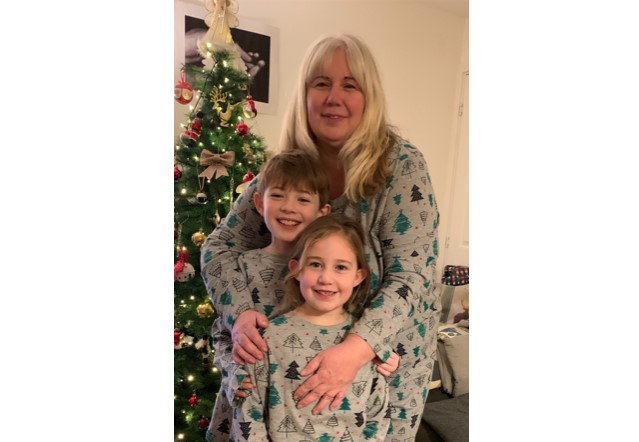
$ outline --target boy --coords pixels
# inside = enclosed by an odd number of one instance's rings
[[[212,330],[212,341],[215,352],[214,364],[222,371],[222,382],[206,437],[208,441],[228,441],[232,419],[232,400],[237,392],[244,395],[230,386],[230,382],[239,367],[233,362],[231,354],[232,345],[231,332],[235,319],[239,314],[248,309],[253,309],[269,317],[282,299],[284,277],[287,272],[288,254],[297,235],[315,219],[330,213],[328,180],[318,160],[300,150],[294,150],[275,155],[266,162],[251,185],[257,185],[253,198],[256,207],[271,234],[271,242],[266,248],[249,250],[238,257],[237,275],[232,278],[233,285],[248,285],[251,299],[232,299],[223,293],[219,298],[225,305],[225,311],[233,314],[223,314],[215,320]],[[223,311],[215,305],[218,312]]]

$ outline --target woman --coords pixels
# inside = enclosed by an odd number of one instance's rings
[[[332,212],[345,215],[360,222],[366,235],[367,260],[371,271],[371,285],[362,316],[342,342],[318,354],[299,374],[309,378],[297,389],[298,409],[314,403],[313,413],[320,413],[328,405],[333,410],[339,405],[359,369],[376,357],[385,362],[393,350],[402,356],[399,369],[389,378],[391,427],[385,440],[414,440],[425,401],[436,349],[436,329],[440,304],[434,285],[439,215],[425,161],[420,151],[401,138],[388,123],[384,95],[375,61],[366,45],[353,35],[338,35],[321,38],[308,51],[302,65],[293,98],[286,116],[279,146],[281,150],[303,149],[319,157],[329,178]],[[215,307],[233,317],[233,356],[237,363],[251,363],[262,359],[266,346],[257,328],[269,326],[267,319],[252,309],[252,299],[238,275],[236,257],[244,250],[263,246],[269,242],[268,234],[252,204],[252,196],[258,176],[237,200],[228,216],[206,240],[202,253],[202,273]]]

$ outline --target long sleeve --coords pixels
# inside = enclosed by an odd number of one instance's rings
[[[386,414],[389,410],[389,400],[388,385],[385,378],[377,373],[372,363],[362,368],[336,410],[326,410],[318,415],[312,415],[311,408],[297,409],[293,393],[305,379],[298,375],[304,364],[322,350],[340,342],[349,329],[352,318],[342,324],[330,326],[317,326],[298,319],[290,312],[272,319],[271,324],[264,332],[264,338],[270,345],[265,359],[254,364],[248,364],[244,367],[257,387],[234,411],[234,436],[242,437],[249,442],[271,441],[276,442],[294,442],[311,440],[338,440],[383,442],[391,424]]]
[[[256,387],[251,391],[247,397],[237,402],[238,406],[234,408],[233,429],[232,434],[244,437],[239,440],[245,440],[249,442],[265,442],[270,441],[268,433],[267,422],[266,409],[268,402],[268,378],[269,354],[267,353],[264,360],[259,361],[255,364],[246,364],[241,368],[242,374],[248,374]],[[232,383],[241,382],[241,375],[233,380]]]
[[[238,256],[246,250],[260,248],[266,246],[270,240],[270,234],[264,225],[262,218],[255,208],[252,197],[258,177],[251,182],[234,203],[229,213],[208,237],[202,246],[201,255],[201,262],[202,276],[209,295],[218,313],[225,315],[225,325],[231,328],[236,317],[245,310],[253,308],[253,304],[248,288],[246,279],[238,263]]]
[[[371,266],[372,288],[381,288],[351,331],[367,341],[378,357],[385,361],[393,349],[391,345],[397,333],[415,326],[418,334],[426,333],[422,323],[434,315],[434,311],[440,309],[438,297],[434,289],[436,259],[438,254],[438,230],[439,216],[432,185],[424,158],[421,152],[409,143],[399,143],[393,150],[389,159],[392,173],[383,192],[368,201],[363,200],[349,215],[360,219],[368,235],[367,242],[368,259]]]

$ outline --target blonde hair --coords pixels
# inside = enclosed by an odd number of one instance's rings
[[[390,125],[386,113],[386,103],[377,66],[372,54],[367,46],[357,37],[348,34],[327,35],[316,41],[308,50],[301,66],[291,102],[285,116],[279,146],[282,151],[297,149],[305,150],[315,157],[319,156],[315,142],[308,121],[306,98],[309,81],[313,78],[331,62],[333,53],[338,49],[344,49],[347,61],[353,77],[361,87],[365,100],[365,107],[361,123],[339,152],[339,158],[344,168],[345,176],[345,193],[352,201],[372,196],[384,187],[389,175],[386,155],[389,148],[399,137],[395,128]]]
[[[295,270],[289,272],[285,279],[284,288],[284,296],[279,314],[291,311],[305,302],[300,290],[299,282],[296,278],[303,270],[308,251],[316,242],[333,234],[339,234],[347,241],[356,257],[358,269],[362,269],[365,273],[365,277],[359,285],[355,287],[349,299],[344,305],[344,309],[354,315],[361,314],[361,308],[367,297],[370,283],[370,269],[365,258],[364,239],[364,234],[360,223],[341,215],[328,215],[316,219],[301,232],[296,239],[290,256],[290,260],[297,260],[299,264]]]
[[[318,194],[320,208],[329,203],[329,184],[327,176],[317,157],[310,155],[306,152],[298,149],[279,153],[269,158],[259,171],[256,191],[263,196],[268,188],[277,186],[283,189],[288,188],[299,190],[307,191],[313,194]]]

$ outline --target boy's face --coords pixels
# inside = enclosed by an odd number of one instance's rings
[[[264,194],[254,193],[254,200],[257,210],[263,217],[272,237],[272,243],[279,252],[286,253],[297,235],[309,224],[318,217],[327,215],[330,211],[330,204],[320,207],[318,194],[291,188],[269,187]]]

